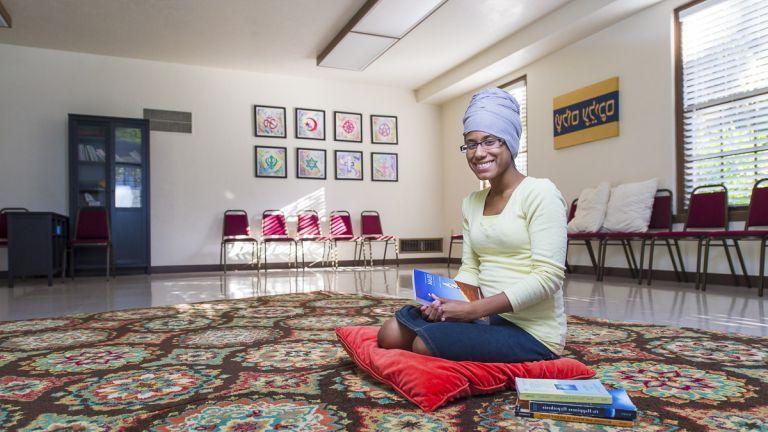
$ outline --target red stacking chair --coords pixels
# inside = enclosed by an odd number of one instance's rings
[[[653,232],[660,231],[672,231],[672,191],[664,188],[656,191],[647,232],[615,232],[605,233],[600,248],[601,252],[599,261],[600,277],[602,281],[605,271],[605,262],[608,246],[615,245],[622,245],[628,265],[633,276],[638,278],[638,283],[642,283],[644,258],[645,249]],[[666,238],[665,242],[668,248],[677,280],[680,281],[680,277],[672,250],[670,241]],[[634,240],[641,240],[640,259],[639,265],[637,264],[631,242]]]
[[[384,242],[383,262],[385,262],[388,245],[393,244],[396,257],[396,266],[399,266],[399,250],[397,238],[390,235],[384,235],[379,213],[377,211],[368,210],[361,212],[361,242],[360,255],[364,258],[364,249],[367,244],[371,267],[373,266],[372,245],[373,242]]]
[[[728,226],[727,195],[727,189],[721,184],[715,185],[705,185],[697,187],[691,193],[687,219],[683,231],[668,231],[651,233],[651,252],[649,256],[649,264],[648,283],[651,284],[652,276],[653,251],[656,240],[672,240],[679,252],[679,241],[697,241],[697,262],[695,287],[698,290],[702,281],[701,275],[702,265],[702,254],[706,239],[716,231],[726,231]],[[723,242],[730,269],[734,279],[734,283],[738,285],[738,280],[727,244]],[[680,260],[680,270],[685,273],[684,261]]]
[[[262,230],[261,241],[264,246],[264,255],[265,271],[267,266],[267,244],[275,242],[287,242],[289,246],[289,256],[290,258],[291,246],[294,246],[294,265],[297,266],[297,249],[298,249],[296,240],[288,235],[287,225],[285,216],[283,212],[279,210],[265,210],[262,216]],[[290,260],[289,265],[290,268]]]
[[[78,210],[76,220],[74,238],[69,241],[70,276],[74,279],[74,273],[75,251],[79,248],[84,248],[98,247],[105,248],[106,276],[108,280],[110,276],[110,268],[113,264],[111,234],[108,210],[103,207],[84,207]]]
[[[323,242],[323,265],[325,261],[326,251],[326,245],[328,245],[328,238],[322,235],[320,227],[320,220],[318,214],[315,210],[304,210],[298,213],[297,232],[296,243],[301,246],[302,267],[306,267],[304,255],[304,242]]]
[[[355,245],[355,251],[353,256],[357,256],[357,248],[361,243],[359,237],[354,236],[352,226],[351,216],[349,212],[344,210],[338,210],[330,212],[329,219],[329,238],[330,246],[333,257],[334,268],[338,268],[338,242],[353,242]]]
[[[648,231],[643,233],[640,254],[639,271],[638,284],[642,284],[643,276],[644,256],[646,246],[650,246],[650,256],[652,261],[654,243],[652,239],[655,232],[672,232],[673,224],[673,213],[672,209],[673,199],[672,191],[665,189],[659,189],[655,195]],[[663,238],[667,248],[677,281],[687,281],[687,276],[685,271],[679,271],[672,248],[672,240],[669,238]],[[682,267],[682,255],[679,247],[679,243],[675,241],[675,249],[677,253],[677,257]],[[652,263],[649,260],[649,271]],[[651,284],[650,276],[647,284]],[[647,243],[651,240],[650,245]]]
[[[768,199],[768,187],[760,187],[760,185],[768,185],[768,178],[757,181],[753,187],[748,212],[747,219],[743,230],[734,230],[711,233],[711,238],[707,240],[722,240],[731,239],[734,243],[738,256],[741,261],[742,269],[747,280],[747,286],[751,287],[748,275],[743,263],[743,258],[737,241],[741,240],[760,241],[759,272],[760,285],[758,293],[762,298],[765,285],[765,253],[768,240]],[[706,287],[706,279],[707,263],[705,257],[704,272],[704,282],[703,286]],[[755,227],[759,227],[764,229],[752,229]]]
[[[223,266],[223,270],[226,274],[227,268],[227,246],[236,243],[248,243],[252,245],[251,265],[253,265],[255,254],[257,269],[260,264],[258,240],[251,235],[248,216],[246,210],[226,210],[224,214],[221,244],[220,245],[220,266]]]
[[[566,269],[571,272],[570,266],[568,265],[567,258],[567,250],[573,242],[579,242],[583,241],[587,249],[592,266],[597,280],[600,280],[599,265],[595,257],[594,251],[591,242],[594,240],[598,242],[598,248],[605,233],[595,232],[578,232],[576,233],[568,233],[568,237],[566,253]],[[574,199],[570,207],[568,215],[568,223],[575,217],[578,199]],[[598,249],[598,256],[600,256],[600,249]]]
[[[452,250],[454,243],[464,244],[463,243],[463,234],[454,234],[452,233],[450,237],[449,247],[448,258],[448,262],[447,266],[450,267],[451,262]]]

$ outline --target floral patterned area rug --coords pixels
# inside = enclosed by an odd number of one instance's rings
[[[334,337],[335,326],[380,324],[407,301],[319,292],[211,302],[55,318],[0,323],[0,429],[28,431],[74,430],[93,431],[289,430],[312,431],[340,430],[417,431],[500,431],[623,430],[619,428],[513,417],[515,398],[513,391],[456,401],[428,414],[356,368]],[[570,317],[567,354],[597,369],[599,378],[608,385],[625,387],[641,412],[635,428],[627,430],[658,431],[708,430],[717,431],[768,430],[768,340],[714,332]]]

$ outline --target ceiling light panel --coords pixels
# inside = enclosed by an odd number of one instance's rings
[[[377,58],[393,44],[398,40],[398,39],[350,32],[345,35],[332,50],[332,51],[325,56],[319,64],[320,66],[358,71],[362,70]]]
[[[442,4],[446,0],[379,0],[373,8],[353,27],[351,31],[397,38],[401,38]]]

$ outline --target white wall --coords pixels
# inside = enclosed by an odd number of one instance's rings
[[[674,108],[673,41],[673,10],[686,1],[671,0],[658,4],[510,74],[487,86],[497,86],[523,75],[527,76],[529,176],[550,178],[559,187],[569,204],[583,188],[592,187],[602,181],[609,181],[612,185],[658,177],[661,187],[676,191],[675,113]],[[617,75],[620,81],[620,136],[559,150],[553,148],[552,102],[554,97]],[[442,104],[441,123],[446,150],[443,157],[445,183],[443,201],[446,224],[445,231],[459,229],[461,224],[460,202],[465,195],[477,188],[478,182],[467,167],[464,156],[457,151],[462,131],[461,119],[470,97],[470,93]],[[728,271],[720,249],[712,251],[710,271],[723,273]],[[575,247],[569,253],[569,262],[573,264],[589,264],[584,247]],[[626,266],[621,248],[613,248],[607,259],[607,266]],[[745,244],[749,272],[754,275],[757,269],[757,249]],[[666,251],[659,251],[654,265],[658,268],[672,269]],[[695,270],[695,246],[687,248],[686,269]]]
[[[360,210],[379,209],[386,231],[402,237],[442,236],[442,169],[435,156],[442,150],[438,138],[439,108],[415,102],[413,92],[400,89],[297,78],[12,46],[0,44],[0,207],[21,206],[40,211],[48,210],[68,214],[67,113],[130,117],[142,117],[143,107],[193,112],[193,134],[151,132],[151,204],[152,264],[156,266],[210,264],[217,263],[223,210],[230,208],[245,208],[251,216],[253,226],[258,230],[257,217],[265,209],[285,208],[292,213],[302,198],[311,198],[304,206],[324,211],[347,209],[354,215],[356,232]],[[287,107],[289,132],[287,139],[254,138],[252,115],[254,103]],[[288,179],[254,178],[254,148],[256,144],[288,146]],[[293,139],[293,107],[325,108],[328,131],[326,142]],[[295,178],[295,147],[327,148],[328,181],[300,180]],[[332,141],[332,110],[359,112],[364,114],[364,144]],[[364,181],[337,181],[333,179],[333,149],[364,150]],[[369,116],[373,114],[398,115],[400,145],[370,145]],[[399,183],[370,182],[370,151],[399,153]],[[0,259],[0,269],[6,269],[4,250]]]

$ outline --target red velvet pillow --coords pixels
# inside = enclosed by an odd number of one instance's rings
[[[565,358],[554,360],[520,363],[488,363],[465,361],[458,362],[426,356],[403,350],[379,348],[377,342],[378,326],[351,326],[336,328],[336,334],[344,347],[356,364],[378,380],[391,386],[426,412],[430,412],[452,400],[460,398],[514,388],[514,378],[586,379],[594,376],[595,372],[577,360]]]

